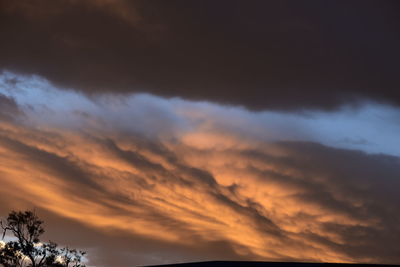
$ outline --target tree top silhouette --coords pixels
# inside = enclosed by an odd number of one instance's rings
[[[45,232],[43,226],[43,221],[39,219],[35,212],[27,210],[29,211],[14,211],[10,212],[7,218],[4,222],[0,220],[0,225],[3,232],[2,237],[3,241],[7,232],[9,232],[15,237],[16,241],[8,241],[10,242],[0,244],[0,266],[9,267],[86,267],[82,262],[82,258],[87,252],[67,248],[69,247],[59,248],[57,244],[53,242],[43,243],[40,240],[40,236]]]

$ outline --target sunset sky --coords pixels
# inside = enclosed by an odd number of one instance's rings
[[[400,22],[398,1],[320,1],[170,0],[0,0],[0,217],[4,219],[11,210],[34,209],[45,222],[45,239],[87,251],[87,265],[91,267],[120,267],[209,260],[241,260],[380,263],[400,264]]]

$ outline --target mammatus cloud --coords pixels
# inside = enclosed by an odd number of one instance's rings
[[[154,264],[188,260],[227,259],[351,262],[399,263],[400,199],[398,195],[400,166],[400,157],[325,146],[312,141],[301,141],[302,131],[287,136],[274,125],[275,133],[269,133],[267,127],[246,131],[241,130],[251,115],[257,118],[257,113],[247,113],[242,109],[215,106],[201,107],[208,104],[141,96],[96,95],[89,98],[71,91],[65,92],[50,86],[38,77],[15,76],[14,82],[3,83],[0,114],[9,114],[0,123],[0,193],[4,216],[8,209],[37,207],[44,215],[52,233],[64,241],[89,249],[90,264],[94,266],[121,266],[140,264]],[[243,123],[241,127],[226,120],[226,124],[218,123],[218,115],[224,117],[224,110],[237,115],[236,123]],[[64,227],[61,233],[56,227]]]
[[[58,84],[90,93],[102,91],[143,92],[166,96],[176,96],[194,100],[203,100],[240,105],[253,109],[296,109],[311,108],[332,110],[344,103],[355,103],[362,99],[367,98],[399,105],[400,101],[397,67],[400,56],[398,49],[400,42],[397,32],[399,25],[398,13],[399,5],[394,1],[354,1],[350,3],[337,1],[309,1],[300,4],[296,1],[216,1],[208,0],[199,2],[177,1],[166,1],[90,0],[86,1],[68,0],[13,1],[0,0],[0,24],[2,35],[0,46],[0,69],[8,69],[29,74],[39,74]]]

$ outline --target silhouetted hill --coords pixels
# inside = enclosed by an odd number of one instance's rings
[[[332,263],[303,263],[281,262],[258,262],[236,261],[209,261],[207,262],[180,263],[178,264],[154,265],[150,267],[154,267],[188,267],[246,267],[248,266],[253,267],[311,267],[378,267],[385,266],[389,267],[400,266],[400,265],[373,264],[354,264]]]

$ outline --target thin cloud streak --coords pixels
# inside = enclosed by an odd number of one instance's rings
[[[14,89],[2,87],[2,108],[0,114],[16,114],[0,122],[0,190],[2,202],[13,208],[37,206],[56,221],[67,220],[76,223],[75,229],[90,229],[106,237],[112,232],[120,233],[130,240],[123,245],[105,250],[100,244],[95,249],[99,254],[89,255],[92,265],[101,266],[100,261],[106,266],[117,255],[126,253],[120,264],[151,264],[177,261],[181,258],[190,259],[234,259],[400,263],[398,243],[400,199],[396,190],[399,186],[400,161],[398,157],[330,147],[308,140],[301,140],[302,132],[277,138],[277,133],[286,129],[274,129],[275,133],[268,133],[265,126],[246,132],[232,122],[248,123],[250,117],[260,115],[240,109],[174,99],[167,100],[144,95],[126,98],[110,95],[94,96],[92,100],[76,93],[69,98],[80,101],[29,103],[29,98],[22,98],[23,88],[15,85]],[[129,243],[142,242],[147,249],[141,255],[157,254],[158,249],[163,256],[147,257],[135,260],[135,252]],[[176,248],[182,255],[167,256],[165,246]],[[63,91],[53,88],[45,88],[56,95],[64,95]],[[226,114],[238,114],[237,120],[225,120]],[[75,242],[84,248],[88,244],[78,238]],[[268,138],[261,136],[263,131]]]

